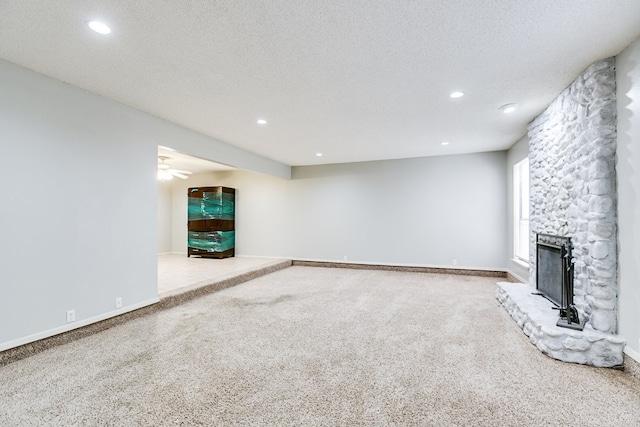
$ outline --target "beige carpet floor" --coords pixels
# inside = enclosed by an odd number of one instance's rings
[[[0,368],[0,426],[101,425],[287,425],[556,426],[640,426],[640,383],[625,372],[563,363],[549,358],[534,348],[494,298],[496,279],[459,276],[361,270],[292,267],[49,350]]]

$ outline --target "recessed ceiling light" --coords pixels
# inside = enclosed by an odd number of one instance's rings
[[[450,94],[451,99],[452,98],[459,98],[464,96],[464,93],[460,91],[455,91]]]
[[[512,104],[506,104],[499,107],[499,110],[506,114],[507,114],[511,113],[517,109],[518,105],[519,104],[510,103]]]
[[[323,154],[319,152],[317,153],[316,154],[317,157],[322,157],[323,155]]]
[[[441,142],[442,147],[443,146],[445,146],[449,145],[449,142],[448,142],[444,141],[446,142]]]
[[[257,122],[257,124],[263,125],[267,124],[267,121],[264,119],[258,119]]]
[[[87,21],[87,25],[94,31],[100,34],[106,35],[111,33],[111,31],[110,27],[100,21],[90,20],[91,21]]]

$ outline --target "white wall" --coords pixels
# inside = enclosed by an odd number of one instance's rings
[[[186,253],[186,188],[201,185],[222,185],[237,189],[237,255],[284,257],[314,260],[343,261],[345,254],[350,262],[404,265],[451,266],[456,258],[458,267],[489,269],[504,269],[506,265],[506,197],[506,152],[316,166],[294,167],[291,182],[245,171],[237,171],[195,176],[188,180],[174,183],[174,210],[173,251]]]
[[[528,137],[524,136],[511,147],[507,152],[506,170],[507,180],[507,239],[506,243],[507,247],[507,270],[513,275],[525,283],[528,283],[529,273],[529,269],[514,259],[514,211],[513,207],[514,203],[513,196],[513,166],[520,161],[528,157],[529,153],[529,144]]]
[[[0,307],[0,350],[70,328],[91,319],[115,313],[115,297],[122,297],[125,308],[154,302],[157,297],[156,260],[156,184],[154,174],[157,150],[155,141],[149,140],[135,122],[136,111],[0,60],[0,138],[3,155],[0,177],[3,183],[2,203],[0,207],[0,254],[2,277]],[[76,324],[66,325],[66,310],[76,309]]]
[[[157,211],[158,223],[158,254],[169,253],[172,251],[172,237],[170,232],[173,226],[172,205],[172,181],[167,181],[165,182],[158,182],[158,207]]]
[[[157,301],[158,204],[158,186],[156,178],[157,145],[190,147],[193,155],[217,147],[227,163],[262,170],[287,178],[290,174],[289,167],[233,147],[149,115],[7,62],[0,59],[0,143],[2,147],[2,165],[0,175],[3,184],[2,203],[0,207],[0,350],[9,348],[106,318]],[[76,323],[66,324],[66,311],[76,309]],[[115,312],[116,297],[123,297],[124,308]]]
[[[290,181],[252,172],[238,170],[236,171],[195,174],[186,180],[173,180],[173,201],[172,251],[186,254],[187,226],[187,191],[188,187],[209,186],[225,186],[237,189],[236,194],[236,254],[248,256],[283,257],[293,258],[287,227],[294,213],[286,208],[294,201],[288,195]]]
[[[627,353],[640,362],[640,157],[640,38],[616,57],[617,79],[618,139],[617,158],[618,210],[619,284],[619,332],[627,341]]]

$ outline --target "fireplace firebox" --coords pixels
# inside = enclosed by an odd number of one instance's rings
[[[584,323],[580,321],[577,310],[573,301],[573,275],[572,248],[571,239],[567,237],[538,233],[536,239],[536,283],[539,293],[553,303],[560,312],[560,318],[557,322],[557,326],[579,330],[583,329]]]

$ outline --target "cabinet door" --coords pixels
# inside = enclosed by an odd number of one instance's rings
[[[197,188],[189,188],[188,193],[188,221],[211,220],[229,220],[233,221],[235,218],[235,190],[224,187],[201,187]]]

